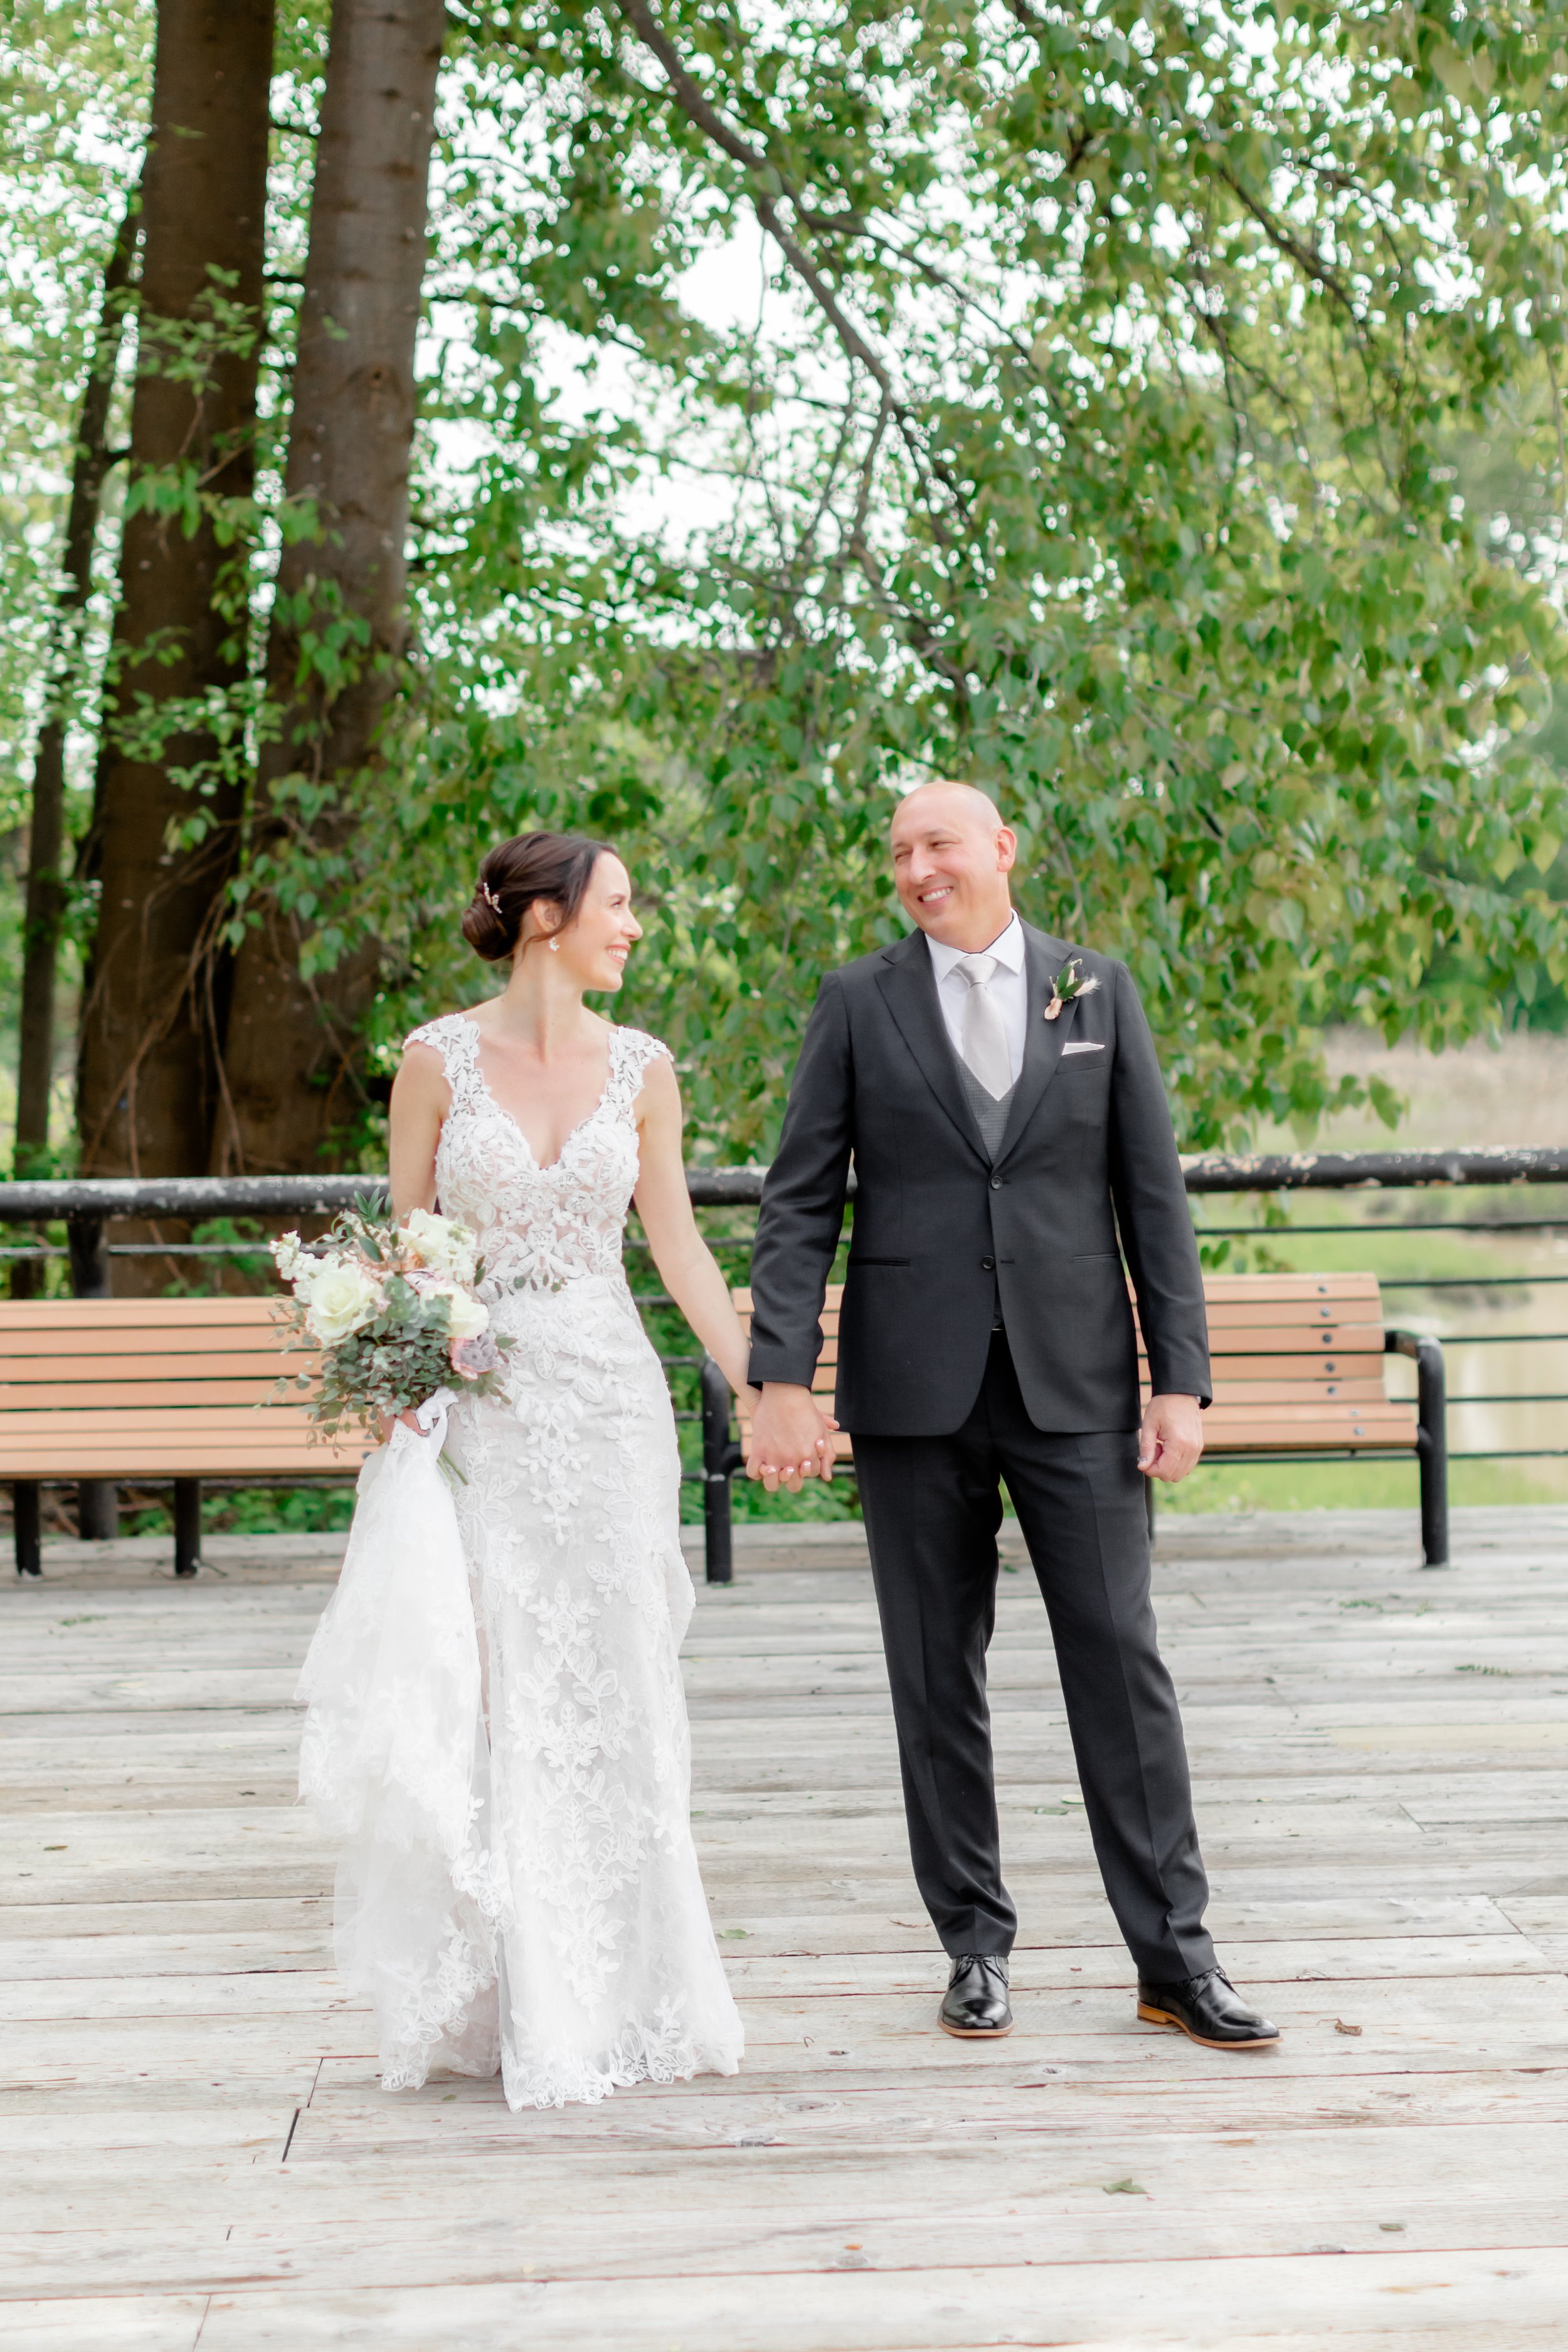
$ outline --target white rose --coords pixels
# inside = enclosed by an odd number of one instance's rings
[[[488,1328],[490,1318],[489,1307],[468,1292],[459,1292],[451,1313],[450,1335],[454,1340],[464,1341],[476,1338]]]
[[[331,1345],[372,1319],[382,1306],[382,1290],[368,1268],[356,1261],[340,1261],[325,1265],[304,1289],[308,1325],[314,1336],[325,1345]]]
[[[442,1282],[425,1286],[426,1295],[446,1299],[448,1309],[448,1337],[455,1341],[462,1341],[477,1337],[487,1328],[489,1321],[489,1307],[454,1283]]]
[[[458,1284],[468,1284],[474,1279],[478,1255],[476,1238],[468,1227],[422,1209],[415,1209],[405,1222],[404,1232],[407,1245],[419,1265]]]

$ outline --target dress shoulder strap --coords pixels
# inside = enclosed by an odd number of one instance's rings
[[[609,1092],[617,1109],[628,1113],[639,1092],[647,1069],[659,1055],[674,1062],[667,1045],[650,1034],[629,1027],[616,1026],[611,1030],[611,1072]]]
[[[479,1032],[472,1020],[456,1012],[422,1024],[404,1039],[404,1050],[415,1045],[428,1045],[440,1054],[444,1074],[451,1089],[454,1108],[471,1105],[479,1098],[481,1084],[477,1060]]]

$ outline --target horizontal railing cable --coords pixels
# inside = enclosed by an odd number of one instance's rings
[[[0,1223],[51,1219],[179,1218],[280,1214],[332,1215],[363,1194],[385,1195],[385,1178],[370,1173],[343,1175],[35,1180],[0,1183]],[[1183,1174],[1189,1193],[1267,1192],[1300,1190],[1368,1190],[1568,1183],[1568,1148],[1490,1147],[1476,1150],[1258,1155],[1200,1154],[1184,1157]],[[692,1202],[702,1206],[751,1206],[761,1201],[766,1169],[692,1167],[687,1173]]]
[[[1399,1222],[1373,1217],[1360,1222],[1310,1224],[1294,1223],[1220,1226],[1194,1223],[1199,1239],[1231,1238],[1263,1240],[1286,1239],[1297,1236],[1369,1236],[1436,1233],[1496,1234],[1554,1232],[1568,1229],[1568,1216],[1497,1220],[1461,1219],[1447,1220],[1410,1219]]]

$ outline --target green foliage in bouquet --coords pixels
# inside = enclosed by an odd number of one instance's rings
[[[289,1334],[286,1346],[320,1351],[320,1373],[286,1377],[279,1388],[310,1391],[310,1416],[316,1431],[329,1441],[347,1425],[376,1433],[381,1419],[419,1406],[442,1388],[456,1384],[479,1394],[491,1394],[500,1383],[506,1345],[489,1329],[489,1309],[473,1293],[483,1271],[474,1234],[456,1222],[417,1210],[399,1226],[367,1195],[337,1217],[324,1239],[306,1246],[291,1233],[272,1245],[275,1262],[292,1296],[278,1308]]]

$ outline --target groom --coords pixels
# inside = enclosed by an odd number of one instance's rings
[[[1174,1483],[1198,1460],[1210,1377],[1199,1262],[1155,1050],[1124,966],[1023,925],[1009,900],[1016,841],[988,798],[968,785],[928,784],[901,801],[890,828],[895,884],[914,934],[826,976],[808,1025],[763,1199],[752,1264],[752,1381],[762,1388],[749,1468],[771,1486],[810,1473],[826,1429],[810,1391],[852,1157],[858,1184],[838,1347],[837,1415],[852,1436],[891,1687],[914,1874],[952,1967],[940,2024],[964,2039],[1009,2032],[1008,1960],[1017,1920],[1002,1879],[984,1664],[994,1622],[1002,1483],[1011,1497],[1048,1612],[1086,1811],[1107,1893],[1138,1969],[1138,2014],[1214,2047],[1265,2044],[1279,2030],[1241,2000],[1215,1962],[1178,1703],[1156,1644],[1142,1472]],[[1153,1393],[1140,1420],[1137,1351],[1122,1259],[1134,1283]]]

